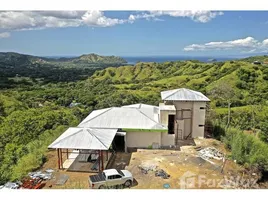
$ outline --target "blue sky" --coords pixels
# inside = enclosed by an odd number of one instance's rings
[[[78,11],[67,11],[55,12],[51,11],[37,12],[11,12],[5,11],[0,13],[0,51],[10,51],[42,56],[78,55],[92,53],[104,55],[133,56],[168,55],[210,56],[215,55],[221,56],[264,53],[263,54],[267,53],[268,45],[268,12],[260,11],[145,11],[133,11],[129,12],[125,11]]]

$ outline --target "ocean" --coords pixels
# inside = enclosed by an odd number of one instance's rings
[[[174,61],[193,60],[198,60],[202,62],[217,62],[231,60],[239,59],[242,57],[210,57],[192,56],[193,57],[187,56],[120,56],[128,62],[128,64],[135,64],[138,62],[156,62],[161,63],[170,61]],[[213,59],[215,60],[212,60]]]

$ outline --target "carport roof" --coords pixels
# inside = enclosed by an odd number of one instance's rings
[[[116,134],[117,130],[118,129],[98,129],[88,128],[70,127],[60,136],[51,144],[47,147],[50,148],[55,149],[59,148],[72,149],[81,149],[100,150],[108,150]]]

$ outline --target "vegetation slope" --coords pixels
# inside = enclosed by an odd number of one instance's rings
[[[268,159],[262,155],[267,155],[267,144],[268,124],[267,120],[268,102],[268,65],[253,65],[250,60],[243,60],[209,63],[205,63],[193,60],[159,63],[138,63],[134,66],[108,67],[93,68],[94,74],[90,77],[83,72],[77,71],[77,78],[75,73],[70,73],[63,79],[57,76],[51,82],[48,73],[50,69],[45,68],[41,75],[36,75],[36,71],[30,70],[22,76],[17,77],[11,69],[17,68],[10,59],[9,64],[0,68],[6,76],[4,82],[1,76],[0,115],[0,182],[19,179],[25,175],[31,170],[38,168],[46,159],[44,155],[48,145],[69,126],[75,126],[94,109],[98,109],[113,106],[120,106],[135,103],[143,103],[157,105],[160,101],[160,91],[184,87],[202,92],[211,99],[208,116],[208,123],[212,123],[214,127],[213,136],[224,141],[232,151],[233,158],[238,159],[238,163],[261,166],[263,170],[268,170]],[[21,61],[27,69],[33,67],[33,61]],[[64,74],[68,69],[53,65]],[[244,137],[244,130],[252,131],[251,135]],[[235,127],[237,137],[230,137],[230,131],[232,134]],[[72,102],[81,103],[75,107],[69,107]],[[231,108],[230,118],[228,121],[228,104]],[[65,62],[69,63],[75,60],[65,61],[61,58],[61,65]],[[229,120],[232,129],[226,129]],[[77,68],[70,67],[75,70],[80,67],[78,63]],[[44,60],[44,62],[53,62]]]

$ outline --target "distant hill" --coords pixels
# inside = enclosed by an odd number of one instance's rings
[[[83,64],[83,67],[90,67],[95,64],[122,64],[127,63],[127,61],[120,57],[114,56],[102,56],[95,54],[88,54],[82,55],[78,57],[68,58],[63,57],[59,58],[53,58],[41,57],[23,54],[21,54],[13,52],[0,52],[0,66],[1,68],[1,64],[14,66],[12,67],[28,66],[32,64],[45,64],[56,65],[54,64],[61,66],[62,63],[64,63],[64,66],[68,66],[69,63],[71,67],[75,67],[76,66],[72,64],[78,64],[77,66],[77,67],[81,67],[79,64]],[[86,65],[89,64],[88,66]]]
[[[112,84],[123,93],[130,92],[141,96],[156,95],[161,91],[168,89],[173,89],[183,87],[200,91],[206,94],[210,92],[217,84],[223,82],[228,83],[235,91],[233,106],[238,106],[247,105],[254,100],[255,102],[264,101],[268,98],[268,68],[264,65],[257,66],[245,61],[230,61],[211,63],[206,63],[194,61],[175,61],[177,62],[154,63],[138,63],[134,66],[124,66],[116,68],[107,68],[103,70],[94,72],[96,73],[90,78],[99,82],[104,82]]]
[[[120,57],[114,56],[102,56],[95,54],[86,54],[79,56],[80,57],[70,59],[71,62],[78,63],[127,63],[127,61]]]
[[[255,61],[265,62],[268,63],[268,55],[263,55],[259,56],[254,56],[241,59],[241,61],[251,62],[251,63]]]
[[[14,67],[18,67],[32,64],[41,63],[45,63],[47,62],[45,58],[34,56],[22,54],[11,52],[0,52],[0,66],[1,68],[1,64],[10,65]]]
[[[127,61],[122,58],[114,56],[101,56],[96,54],[92,54],[82,55],[78,57],[74,57],[70,58],[66,57],[57,58],[41,57],[10,52],[0,52],[0,87],[8,88],[14,84],[10,78],[15,77],[23,77],[38,78],[47,82],[74,81],[84,79],[93,74],[96,70],[103,69],[107,67],[118,67],[126,64]]]

